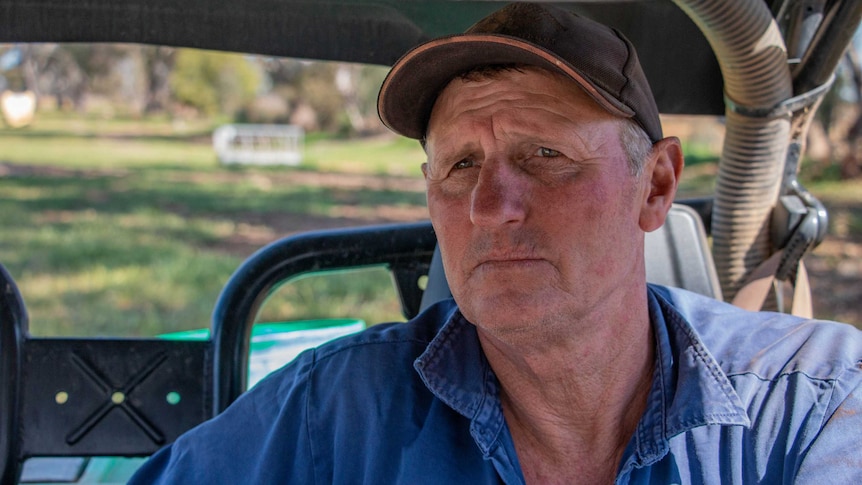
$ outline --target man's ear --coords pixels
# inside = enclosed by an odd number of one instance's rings
[[[426,162],[421,164],[421,169],[424,177],[427,181],[428,175],[428,163]]]
[[[649,232],[656,230],[662,225],[674,199],[684,163],[684,159],[679,139],[675,137],[667,137],[655,143],[645,164],[642,176],[646,178],[646,195],[641,208],[639,223],[642,230]]]

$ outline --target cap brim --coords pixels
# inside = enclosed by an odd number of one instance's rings
[[[438,39],[421,45],[405,54],[393,67],[382,85],[378,100],[378,111],[381,121],[393,131],[410,138],[422,139],[436,98],[452,79],[479,66],[505,64],[529,65],[560,72],[574,81],[603,108],[615,115],[631,119],[635,112],[602,89],[593,84],[575,68],[554,54],[536,45],[513,37],[496,34],[462,34]]]

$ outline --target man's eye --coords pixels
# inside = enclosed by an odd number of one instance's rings
[[[458,162],[452,167],[455,169],[460,169],[471,168],[474,164],[472,160],[468,160],[466,159]]]
[[[560,152],[546,147],[540,147],[535,154],[536,156],[545,157],[556,157],[560,155]]]

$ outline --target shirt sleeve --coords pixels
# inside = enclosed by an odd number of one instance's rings
[[[860,377],[862,373],[862,362],[858,362],[856,368],[846,372],[844,377],[851,377],[855,385],[848,394],[842,391],[840,381],[834,394],[847,395],[837,406],[813,441],[802,460],[795,483],[816,485],[862,483],[862,383]]]
[[[211,484],[260,483],[314,483],[314,472],[309,440],[307,396],[308,376],[314,362],[313,351],[309,351],[297,358],[294,362],[260,382],[251,390],[243,395],[223,413],[191,430],[153,456],[138,470],[129,483],[144,485],[204,483]]]

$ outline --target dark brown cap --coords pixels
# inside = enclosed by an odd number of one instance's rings
[[[634,119],[655,143],[663,136],[655,101],[632,44],[618,31],[558,7],[546,4],[517,3],[509,5],[481,20],[464,33],[435,39],[412,49],[396,62],[382,85],[378,99],[378,113],[383,123],[397,133],[415,139],[424,138],[431,111],[438,95],[453,78],[480,66],[517,64],[534,66],[562,73],[573,80],[602,107],[614,115]]]

